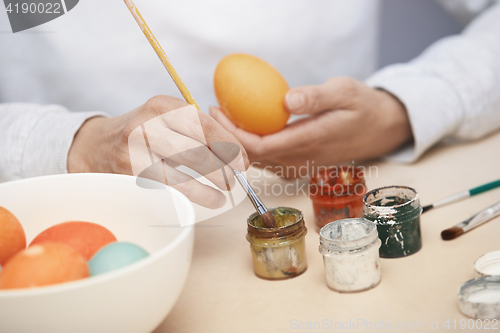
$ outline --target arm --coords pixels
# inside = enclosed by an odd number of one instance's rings
[[[248,165],[248,159],[239,142],[210,117],[181,100],[167,96],[157,96],[152,98],[143,105],[121,116],[112,118],[104,117],[98,112],[72,113],[62,107],[54,105],[44,106],[32,104],[0,104],[0,181],[52,174],[85,172],[116,173],[150,178],[171,186],[183,193],[193,202],[209,208],[219,208],[225,204],[226,198],[218,189],[225,191],[235,183],[234,177],[230,176],[226,178],[220,169],[224,168],[226,176],[232,174],[231,168],[245,170]],[[201,183],[195,178],[177,169],[178,165],[184,165],[204,176],[219,189]]]
[[[104,114],[97,112],[86,112],[70,113],[63,107],[56,105],[41,105],[25,103],[13,103],[11,104],[0,104],[0,182],[29,177],[63,173],[67,173],[67,156],[76,132],[87,119]]]
[[[500,128],[500,56],[500,3],[477,18],[459,35],[445,38],[433,44],[421,55],[409,63],[390,66],[376,73],[367,80],[368,85],[386,90],[399,98],[407,110],[413,132],[414,144],[391,156],[393,159],[404,162],[416,161],[426,150],[443,139],[454,140],[473,140],[484,136]]]

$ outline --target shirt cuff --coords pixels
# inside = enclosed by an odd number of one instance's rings
[[[106,116],[106,114],[101,112],[68,112],[64,107],[56,105],[50,105],[43,108],[46,108],[44,116],[40,118],[31,131],[28,136],[24,150],[22,160],[22,178],[33,177],[46,175],[67,173],[67,161],[69,150],[73,142],[75,135],[85,121],[93,117],[100,116]]]
[[[414,72],[403,65],[394,65],[376,73],[366,81],[369,86],[386,90],[395,96],[405,105],[409,118],[414,140],[412,144],[407,145],[386,156],[391,161],[406,163],[415,162],[423,153],[445,137],[457,129],[464,115],[462,103],[453,88],[444,80],[437,76],[427,75]]]

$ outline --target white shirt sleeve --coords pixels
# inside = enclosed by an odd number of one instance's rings
[[[460,23],[465,26],[478,15],[487,8],[497,2],[499,0],[434,0],[439,4],[449,13]]]
[[[56,105],[41,105],[25,103],[13,103],[11,104],[0,104],[0,182],[22,178],[54,174],[67,173],[67,161],[68,153],[76,133],[87,119],[104,114],[100,112],[69,112],[64,107]]]
[[[377,72],[366,81],[368,85],[386,90],[398,97],[406,107],[410,120],[415,142],[390,155],[389,159],[401,162],[414,162],[428,149],[443,139],[455,141],[478,139],[500,128],[500,4],[497,4],[472,21],[462,34],[445,38],[436,42],[415,59],[406,64],[391,65]]]

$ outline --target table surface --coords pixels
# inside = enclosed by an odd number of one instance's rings
[[[175,307],[155,332],[197,333],[202,332],[266,332],[335,331],[364,332],[374,330],[379,324],[386,328],[390,325],[395,329],[429,331],[429,324],[439,332],[460,330],[460,320],[469,320],[458,311],[457,290],[462,283],[474,277],[474,261],[483,254],[500,249],[500,218],[496,218],[452,241],[443,241],[440,237],[441,232],[500,200],[500,188],[461,202],[427,212],[421,218],[423,248],[412,256],[396,259],[381,259],[382,281],[372,290],[350,294],[341,294],[326,288],[322,257],[318,251],[319,236],[315,229],[311,201],[304,195],[261,196],[268,207],[287,206],[302,210],[309,230],[306,239],[308,270],[299,277],[283,281],[268,281],[257,278],[253,273],[249,244],[246,240],[246,218],[255,210],[248,200],[222,215],[200,223],[196,227],[195,245],[192,265],[184,289]],[[389,185],[407,185],[418,189],[423,206],[451,194],[499,178],[500,170],[500,133],[475,142],[434,148],[415,164],[406,165],[375,161],[364,166],[377,166],[378,175],[373,171],[367,182],[369,189]],[[260,176],[254,184],[266,180],[270,185],[291,183],[299,187],[308,181],[283,180],[267,174]],[[257,176],[258,170],[249,170],[249,178]],[[450,329],[444,326],[449,320]],[[314,329],[305,329],[311,324]]]

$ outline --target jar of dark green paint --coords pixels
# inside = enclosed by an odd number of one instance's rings
[[[401,186],[389,186],[375,189],[367,193],[363,199],[363,217],[373,222],[377,225],[378,234],[382,243],[379,250],[381,258],[396,258],[408,256],[417,252],[421,249],[422,245],[420,225],[420,217],[422,210],[417,191],[411,187]]]

